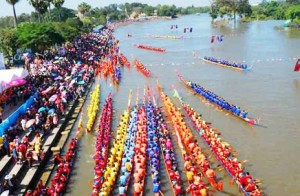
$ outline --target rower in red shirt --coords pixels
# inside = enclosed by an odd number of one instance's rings
[[[254,181],[250,181],[249,183],[248,181],[248,184],[245,188],[246,191],[249,192],[253,192],[255,190],[255,186],[256,186]]]

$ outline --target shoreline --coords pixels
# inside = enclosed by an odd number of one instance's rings
[[[181,16],[176,16],[176,18],[174,18],[166,16],[147,16],[149,17],[141,18],[131,19],[119,21],[114,22],[110,23],[113,24],[115,27],[115,29],[119,27],[129,25],[135,23],[140,23],[156,21],[163,20],[170,20],[175,19],[180,17]]]

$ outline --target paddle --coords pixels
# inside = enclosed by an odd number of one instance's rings
[[[210,191],[214,193],[216,192],[216,189],[214,188],[207,188],[209,192]]]
[[[234,181],[234,179],[232,179],[229,181],[229,185],[233,185]]]
[[[220,171],[224,170],[224,167],[220,165],[216,168],[220,173]]]
[[[263,182],[259,179],[258,179],[253,180],[257,183],[261,183]]]

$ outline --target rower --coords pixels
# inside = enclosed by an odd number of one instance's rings
[[[248,112],[244,110],[243,110],[241,114],[241,117],[245,119],[247,116]]]

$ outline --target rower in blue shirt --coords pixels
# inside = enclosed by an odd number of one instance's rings
[[[242,118],[246,119],[245,118],[247,117],[248,113],[247,111],[243,110],[241,114]]]
[[[241,111],[240,108],[237,108],[236,113],[237,116],[240,116]]]
[[[122,186],[126,186],[126,178],[125,173],[123,176],[122,174],[119,180],[120,185]]]

